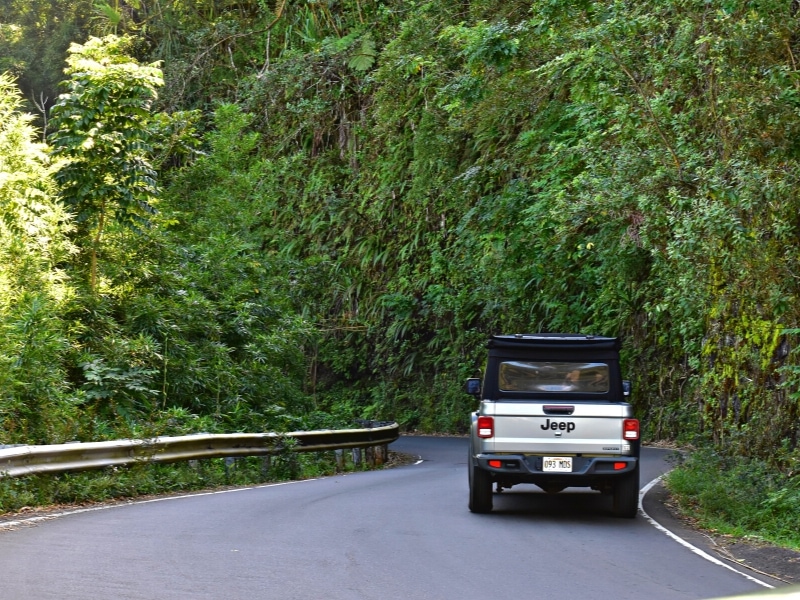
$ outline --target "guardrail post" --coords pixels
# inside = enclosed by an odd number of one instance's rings
[[[224,460],[224,472],[225,476],[226,484],[230,484],[230,476],[231,468],[235,466],[236,459],[232,457],[226,457]]]
[[[334,451],[335,456],[336,468],[340,472],[344,470],[344,453],[342,449],[338,449]]]
[[[376,463],[375,456],[375,447],[369,445],[365,450],[366,457],[365,459],[370,468],[374,467]]]
[[[375,447],[375,451],[376,459],[375,461],[378,466],[382,465],[386,463],[388,459],[388,446],[384,444]]]
[[[271,461],[272,455],[268,455],[264,456],[262,461],[261,470],[262,477],[265,479],[268,477],[270,471],[271,465]]]
[[[360,467],[362,459],[362,452],[361,448],[352,448],[352,457],[353,463],[356,468]]]

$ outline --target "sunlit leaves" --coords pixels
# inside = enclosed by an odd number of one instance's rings
[[[145,227],[153,210],[152,201],[157,195],[156,173],[150,162],[151,143],[149,127],[150,109],[156,97],[156,89],[163,84],[161,70],[155,65],[140,65],[125,53],[131,40],[110,36],[102,39],[93,38],[83,45],[73,44],[66,71],[70,79],[65,85],[67,92],[62,94],[52,110],[52,124],[55,130],[49,139],[53,147],[52,154],[63,162],[56,175],[63,202],[75,215],[82,237],[81,244],[91,253],[90,286],[95,289],[97,281],[96,258],[106,227],[115,222],[126,226]]]
[[[71,250],[67,238],[69,218],[56,202],[52,171],[43,145],[35,141],[37,133],[31,125],[32,117],[18,111],[22,101],[12,79],[6,75],[0,75],[0,373],[0,438],[12,441],[61,441],[70,435],[69,405],[66,401],[63,364],[60,359],[68,345],[58,313],[65,308],[72,294],[66,275],[59,267]]]
[[[55,266],[69,254],[71,247],[66,238],[69,220],[55,200],[55,188],[52,176],[53,172],[44,145],[35,141],[37,133],[31,124],[33,117],[19,111],[22,101],[11,77],[0,74],[0,313],[28,290],[36,290],[60,299],[68,292],[61,286],[65,275]]]

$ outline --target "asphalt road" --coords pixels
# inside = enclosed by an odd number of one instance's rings
[[[0,600],[157,599],[170,600],[206,599],[357,600],[365,599],[502,600],[516,598],[557,600],[700,599],[764,590],[756,582],[712,563],[667,536],[641,516],[631,520],[613,518],[607,498],[594,493],[564,493],[547,497],[532,486],[518,486],[497,497],[493,514],[473,515],[467,509],[466,439],[457,438],[402,437],[391,448],[423,457],[421,464],[301,482],[158,500],[65,514],[52,519],[0,529]],[[666,450],[644,449],[642,485],[667,470]]]

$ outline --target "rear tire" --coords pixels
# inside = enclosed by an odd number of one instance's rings
[[[613,512],[616,517],[625,518],[635,518],[638,512],[640,480],[638,463],[633,471],[618,478],[613,485]]]
[[[468,463],[469,467],[469,508],[472,513],[487,513],[491,512],[493,507],[492,486],[492,482],[491,475],[485,471],[472,464],[472,459],[470,455]]]

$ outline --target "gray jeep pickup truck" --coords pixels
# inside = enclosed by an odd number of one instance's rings
[[[493,509],[493,484],[499,491],[523,483],[533,483],[548,493],[557,493],[568,487],[587,487],[612,495],[614,515],[633,519],[638,511],[640,438],[639,421],[633,417],[633,408],[627,401],[631,383],[622,379],[619,361],[619,339],[578,334],[517,334],[491,336],[488,343],[488,358],[484,379],[473,378],[467,381],[466,390],[481,402],[472,417],[468,462],[469,478],[469,507],[472,512],[485,513]]]

